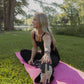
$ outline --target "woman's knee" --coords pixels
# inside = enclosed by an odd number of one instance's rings
[[[27,49],[21,49],[20,54],[22,54],[31,53],[31,50]]]
[[[59,58],[58,57],[54,57],[54,55],[52,59],[51,57],[52,63],[52,67],[53,67],[57,66],[59,62]]]

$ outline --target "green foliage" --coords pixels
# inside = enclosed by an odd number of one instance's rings
[[[79,15],[80,19],[80,23],[83,24],[84,24],[84,0],[78,0],[77,4]]]
[[[30,27],[32,24],[33,17],[31,17],[27,19],[24,21],[24,24],[28,24]]]
[[[78,29],[77,31],[79,36],[83,36],[84,38],[84,24],[81,24]]]
[[[24,23],[24,20],[22,19],[20,20],[15,17],[15,24],[20,25]]]
[[[63,9],[66,14],[67,17],[69,18],[71,25],[77,25],[78,21],[78,11],[75,5],[76,3],[76,1],[74,0],[75,1],[71,0],[66,1],[68,0],[64,0],[64,4],[62,4],[61,8]]]
[[[52,29],[53,33],[56,34],[66,35],[77,36],[84,37],[84,25],[76,26],[64,25],[57,25],[59,26],[55,25]]]
[[[56,25],[61,25],[59,24],[64,25],[68,24],[68,16],[67,18],[66,13],[60,13],[62,14],[57,13],[57,14],[53,16],[53,18],[51,22],[53,28],[55,26],[56,28]]]
[[[70,21],[71,25],[75,25],[79,24],[79,25],[84,23],[84,1],[82,0],[64,0],[64,2],[60,7],[64,12],[64,14],[65,12]]]
[[[23,11],[22,7],[27,7],[29,5],[27,1],[25,0],[19,0],[21,1],[16,1],[15,10],[15,15],[20,14],[24,15],[25,17],[26,15],[26,14],[24,10]]]

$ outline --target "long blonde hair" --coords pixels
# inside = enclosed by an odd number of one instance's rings
[[[56,42],[52,34],[52,32],[50,28],[47,26],[49,25],[47,16],[45,15],[47,14],[41,13],[37,13],[39,12],[35,13],[35,15],[38,19],[38,28],[40,28],[41,27],[43,32],[50,34],[50,35],[53,40],[54,48],[56,46]]]

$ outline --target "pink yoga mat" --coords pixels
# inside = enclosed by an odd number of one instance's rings
[[[54,77],[55,77],[51,84],[84,84],[84,72],[81,71],[73,67],[72,67],[65,63],[61,61],[60,61],[58,65],[54,68]],[[24,64],[24,66],[26,70],[29,74],[31,78],[32,79],[34,84],[38,84],[34,82],[34,80],[39,73],[40,73],[40,69],[39,68],[35,68],[35,67],[28,64],[24,61],[19,52],[17,52],[15,53],[20,62],[20,63]]]

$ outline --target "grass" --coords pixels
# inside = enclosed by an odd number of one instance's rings
[[[32,47],[32,43],[31,39],[30,32],[26,31],[17,31],[13,32],[8,32],[0,33],[0,84],[33,84],[32,80],[31,79],[26,71],[24,67],[19,61],[15,55],[14,53],[19,51],[24,48],[31,49]],[[58,35],[54,35],[56,40],[56,45],[60,55],[61,59],[61,61],[62,61],[69,64],[69,65],[73,66],[78,69],[84,71],[84,50],[83,52],[84,48],[84,38],[70,36]]]

